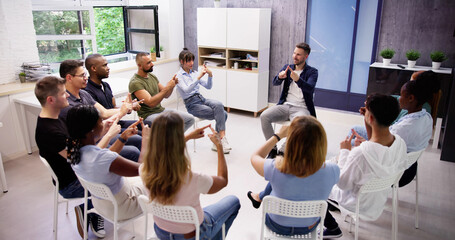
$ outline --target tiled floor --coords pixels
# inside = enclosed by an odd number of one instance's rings
[[[51,239],[52,235],[53,189],[48,172],[39,160],[37,152],[30,155],[5,163],[9,192],[5,194],[0,193],[0,239]],[[453,186],[455,182],[455,164],[439,160],[440,151],[429,148],[423,154],[419,164],[420,182],[420,229],[414,229],[415,182],[399,190],[399,218],[398,239],[455,239],[455,206]],[[262,212],[253,208],[246,196],[247,190],[260,191],[266,184],[265,180],[255,173],[249,161],[251,153],[264,142],[259,118],[253,118],[253,114],[234,110],[229,115],[227,126],[227,136],[233,149],[226,157],[229,170],[229,184],[225,189],[213,195],[203,195],[200,200],[203,206],[217,201],[230,193],[239,197],[242,206],[239,214],[228,234],[227,239],[259,239]],[[323,123],[327,133],[329,144],[328,158],[338,153],[339,143],[345,136],[351,125],[364,123],[361,115],[317,108],[318,119]],[[193,152],[193,142],[189,142],[188,148],[193,170],[210,174],[216,174],[216,153],[211,151],[211,142],[207,137],[196,141],[196,152]],[[360,230],[360,239],[391,239],[391,212],[387,209],[376,222],[361,221]],[[73,205],[80,203],[74,200],[70,205],[69,215],[65,215],[64,205],[59,205],[59,239],[80,239],[76,229]],[[342,239],[353,239],[354,235],[348,232],[348,225],[339,214],[335,214],[344,234]],[[143,239],[144,220],[139,218],[135,225],[136,239]],[[133,238],[132,227],[128,226],[120,230],[120,240]],[[112,239],[112,225],[106,222],[107,239]],[[205,120],[200,125],[209,123]],[[91,239],[96,238],[90,234]]]

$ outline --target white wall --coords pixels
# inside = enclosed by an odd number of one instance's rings
[[[38,50],[36,44],[36,37],[33,22],[31,0],[2,0],[0,3],[0,48],[2,52],[0,55],[0,84],[11,82],[18,81],[18,73],[23,62],[39,61]]]

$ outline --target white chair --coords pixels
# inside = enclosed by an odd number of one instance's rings
[[[1,153],[0,154],[0,179],[2,187],[2,189],[3,193],[9,192],[8,191],[6,179],[6,177],[5,175],[3,163]],[[4,126],[3,125],[1,121],[0,123],[0,127]]]
[[[263,200],[263,208],[261,232],[261,240],[266,239],[318,239],[323,240],[323,225],[326,213],[327,207],[327,202],[322,200],[312,201],[293,201],[287,200],[272,196],[266,196]],[[274,214],[288,217],[301,218],[307,218],[320,217],[320,221],[313,231],[307,234],[303,235],[298,235],[288,236],[280,235],[274,232],[267,228],[265,224],[266,214]]]
[[[398,197],[397,195],[398,191],[398,183],[403,173],[403,170],[388,177],[384,178],[374,178],[370,180],[360,188],[357,198],[356,205],[356,211],[352,212],[333,202],[329,199],[328,201],[338,208],[343,212],[347,213],[347,215],[351,217],[349,232],[352,232],[352,221],[354,218],[355,230],[355,240],[358,240],[359,222],[360,218],[367,220],[372,220],[367,217],[360,212],[360,195],[365,194],[376,192],[386,191],[392,187],[392,238],[390,239],[397,240],[397,234],[398,229],[397,219]]]
[[[416,181],[416,186],[415,191],[416,195],[415,212],[415,228],[418,229],[419,227],[419,214],[418,207],[419,209],[418,198],[418,167],[416,170],[416,175],[414,180]],[[414,152],[409,152],[407,155],[407,165],[410,166],[417,162],[420,157],[425,149],[422,149],[422,150]]]
[[[148,197],[141,194],[138,198],[141,207],[145,215],[145,226],[144,239],[147,240],[148,232],[147,234],[148,224],[148,215],[149,213],[155,216],[163,219],[169,221],[180,223],[187,223],[194,224],[196,229],[195,240],[199,240],[200,232],[200,226],[198,216],[196,211],[193,207],[187,206],[178,206],[164,205],[154,202],[150,202]],[[225,226],[223,223],[222,228],[222,236],[223,240],[225,239]],[[155,237],[150,239],[159,239]]]
[[[71,200],[78,200],[82,198],[73,198],[69,199],[63,198],[61,195],[59,198],[59,182],[55,173],[47,161],[47,160],[40,156],[40,159],[42,162],[46,167],[50,173],[52,178],[53,179],[55,183],[54,194],[54,210],[53,223],[53,227],[54,239],[56,240],[57,238],[58,210],[58,204],[62,203],[66,203],[66,214],[68,214],[68,202]]]
[[[135,217],[126,220],[118,221],[118,204],[114,196],[109,188],[104,184],[90,182],[77,175],[78,178],[85,190],[84,193],[85,204],[84,207],[84,240],[87,239],[87,214],[90,212],[96,213],[105,219],[114,224],[114,240],[118,240],[118,229],[123,226],[135,220],[143,215],[143,213]],[[88,192],[90,192],[92,196],[102,199],[106,200],[111,201],[114,207],[114,219],[107,218],[98,212],[94,208],[88,211],[87,210],[87,206]],[[133,225],[133,233],[134,231],[134,223]]]

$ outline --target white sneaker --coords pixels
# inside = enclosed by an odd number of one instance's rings
[[[230,151],[230,150],[224,147],[224,144],[223,146],[223,152],[224,154],[228,154]],[[217,148],[215,144],[213,144],[211,149],[213,149],[211,150],[217,152]]]
[[[232,148],[230,146],[228,141],[226,137],[223,137],[221,140],[222,146],[223,144],[223,149],[232,150]]]

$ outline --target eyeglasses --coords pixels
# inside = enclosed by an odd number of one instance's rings
[[[76,75],[70,74],[74,77],[78,77],[85,78],[87,75],[88,74],[84,72],[83,74]]]

